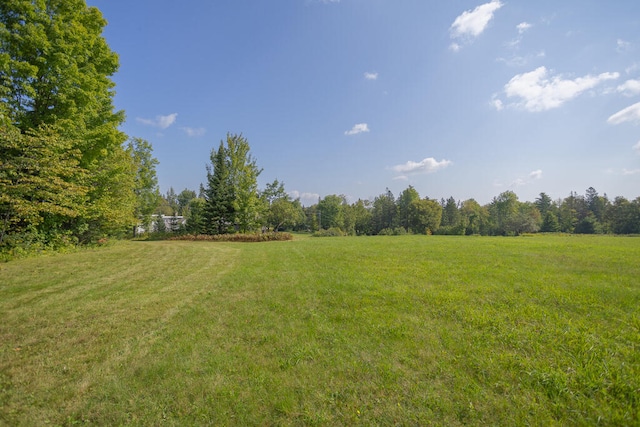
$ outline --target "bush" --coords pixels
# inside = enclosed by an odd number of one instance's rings
[[[346,235],[341,229],[334,227],[325,230],[323,229],[318,231],[313,234],[313,237],[341,237]]]
[[[379,235],[394,236],[398,236],[405,235],[409,234],[405,228],[403,227],[396,227],[394,228],[386,228],[381,230],[378,234]]]
[[[256,242],[279,241],[287,241],[293,239],[293,235],[289,233],[279,232],[270,232],[268,233],[245,233],[227,234],[211,235],[201,234],[197,235],[189,234],[174,236],[170,237],[166,240],[208,241],[223,242]]]

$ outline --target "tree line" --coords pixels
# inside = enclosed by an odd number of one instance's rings
[[[612,201],[605,195],[601,196],[591,186],[583,196],[573,192],[565,198],[554,200],[543,191],[533,202],[520,201],[514,191],[506,191],[493,198],[488,204],[482,205],[473,199],[458,201],[452,197],[438,200],[420,196],[414,187],[410,186],[395,197],[389,189],[372,200],[358,200],[350,204],[344,195],[327,195],[311,206],[302,206],[299,199],[293,199],[286,192],[283,183],[276,180],[255,194],[255,205],[253,228],[243,229],[238,221],[230,219],[222,229],[210,213],[214,205],[206,188],[202,187],[199,193],[186,189],[176,196],[173,188],[162,198],[160,213],[185,215],[187,224],[179,232],[194,234],[210,234],[265,230],[313,232],[319,235],[390,235],[415,234],[516,236],[524,233],[553,232],[584,234],[640,234],[640,197],[630,201],[623,197],[616,197]]]
[[[564,199],[553,200],[544,191],[532,202],[521,202],[513,191],[506,191],[493,198],[490,203],[482,205],[473,199],[458,201],[452,197],[439,200],[422,197],[412,185],[395,197],[389,189],[372,200],[359,200],[350,204],[344,195],[329,195],[310,206],[303,206],[300,201],[289,196],[283,183],[275,180],[262,190],[258,189],[257,179],[262,171],[251,154],[248,141],[241,135],[228,134],[217,149],[212,149],[207,172],[206,186],[200,185],[199,193],[186,189],[177,195],[172,187],[159,205],[158,214],[185,216],[186,222],[179,232],[194,234],[219,234],[262,231],[308,231],[324,235],[380,235],[403,234],[488,235],[506,236],[540,232],[640,234],[640,197],[630,201],[623,197],[616,197],[613,201],[590,186],[583,196],[573,192]]]

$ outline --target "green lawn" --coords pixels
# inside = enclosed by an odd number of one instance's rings
[[[86,423],[102,425],[528,425],[640,425],[640,238],[556,236],[505,238],[436,236],[301,238],[287,242],[249,243],[173,242],[119,242],[109,247],[70,254],[19,260],[0,265],[0,425],[68,425]]]

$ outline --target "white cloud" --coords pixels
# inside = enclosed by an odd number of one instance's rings
[[[181,129],[190,137],[197,137],[202,136],[206,133],[206,129],[204,128],[200,128],[182,127]]]
[[[515,27],[518,29],[519,34],[522,34],[532,27],[532,24],[525,22],[523,22],[519,24]]]
[[[498,99],[496,94],[494,94],[491,101],[491,105],[498,111],[499,111],[503,110],[504,106],[502,100]]]
[[[532,180],[538,180],[542,178],[542,170],[538,169],[538,170],[533,171],[529,174],[529,178]]]
[[[640,80],[627,80],[624,84],[620,85],[617,87],[617,91],[629,96],[640,94]]]
[[[637,142],[639,143],[637,143],[631,148],[635,151],[639,154],[640,154],[640,141]]]
[[[311,204],[317,203],[320,197],[319,193],[301,192],[295,190],[288,193],[291,198],[296,199],[300,199],[301,203],[306,206],[305,202],[307,202]]]
[[[505,187],[514,188],[523,186],[528,185],[534,182],[534,181],[542,179],[542,174],[543,174],[542,170],[538,169],[533,171],[528,174],[528,177],[521,177],[517,178]],[[500,188],[504,187],[506,185],[497,180],[494,180],[493,186]]]
[[[391,169],[396,172],[404,174],[426,174],[433,173],[439,170],[447,167],[452,164],[452,162],[444,159],[438,162],[432,157],[426,158],[419,162],[408,161],[407,163],[400,165],[393,166]]]
[[[629,170],[627,169],[623,169],[623,175],[633,175],[640,174],[640,169]]]
[[[365,132],[369,132],[370,130],[367,123],[361,123],[353,126],[352,130],[345,131],[345,135],[354,135]]]
[[[461,46],[457,43],[453,42],[448,48],[454,52],[458,52],[461,48]]]
[[[530,54],[523,56],[515,55],[510,58],[499,58],[496,60],[503,62],[508,66],[513,67],[522,67],[526,65],[533,60],[540,58],[544,58],[546,55],[545,51],[541,51],[535,54]]]
[[[160,129],[165,129],[172,125],[175,121],[177,117],[178,113],[173,113],[165,116],[159,115],[154,119],[137,118],[136,120],[141,123],[147,125],[162,128]]]
[[[615,125],[620,124],[627,121],[636,122],[640,122],[640,101],[614,114],[608,118],[607,122]]]
[[[625,73],[628,74],[634,73],[640,68],[640,64],[639,63],[635,63],[625,69]]]
[[[632,50],[632,45],[630,42],[620,39],[618,39],[616,45],[616,51],[619,53],[624,53],[628,52]]]
[[[501,8],[503,5],[500,0],[492,0],[491,2],[480,5],[473,10],[468,10],[464,12],[456,18],[450,28],[452,38],[474,38],[479,36],[486,28],[493,17],[495,11]]]
[[[533,71],[514,76],[505,86],[505,92],[508,97],[514,97],[522,99],[517,105],[529,111],[543,111],[559,107],[564,103],[576,97],[585,91],[593,88],[604,81],[617,79],[620,73],[603,73],[596,76],[589,75],[571,80],[556,76],[550,77],[546,67],[542,66]]]
[[[377,80],[378,76],[378,73],[376,72],[365,72],[364,75],[365,79],[370,80]]]
[[[527,22],[523,22],[519,24],[516,27],[518,31],[518,36],[514,39],[506,43],[506,46],[511,49],[517,50],[523,38],[523,34],[529,29],[533,26]]]

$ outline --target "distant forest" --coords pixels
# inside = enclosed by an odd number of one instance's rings
[[[545,193],[541,193],[533,202],[521,202],[513,191],[506,191],[493,198],[489,204],[481,205],[473,199],[458,201],[452,197],[439,200],[421,197],[415,188],[410,186],[396,197],[388,189],[373,200],[360,200],[350,204],[344,195],[328,195],[311,206],[303,207],[298,199],[292,199],[286,192],[283,184],[276,180],[257,195],[261,208],[254,216],[259,219],[255,225],[263,230],[315,232],[319,235],[393,235],[408,234],[475,235],[513,236],[524,233],[555,232],[586,234],[640,234],[640,197],[630,201],[623,197],[616,197],[612,200],[590,187],[583,196],[572,192],[565,199],[553,200]],[[171,188],[161,199],[157,213],[165,215],[180,215],[186,218],[186,224],[172,231],[179,233],[208,234],[235,232],[239,229],[236,223],[228,220],[226,228],[213,230],[207,224],[211,222],[207,187],[201,186],[199,193],[186,189],[178,194]]]

